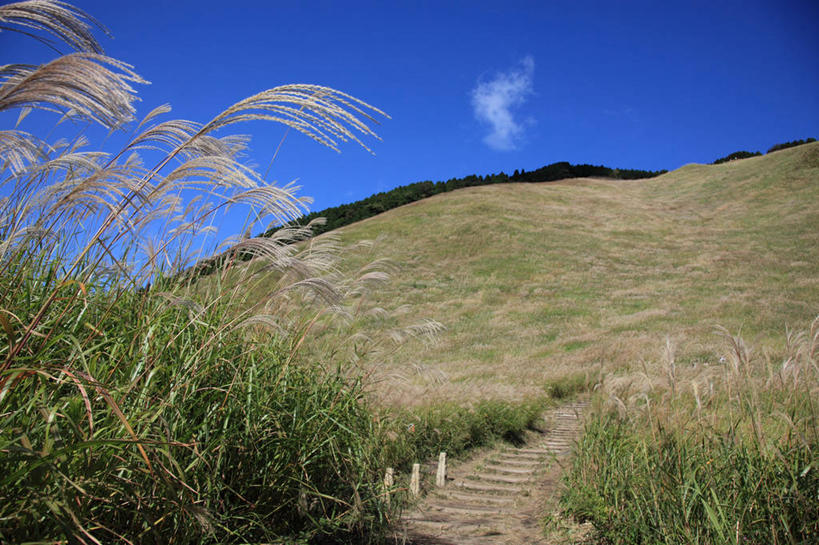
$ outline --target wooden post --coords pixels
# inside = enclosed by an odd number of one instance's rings
[[[437,470],[436,477],[436,487],[444,487],[446,484],[446,478],[447,474],[446,465],[446,452],[440,452],[439,457]]]
[[[391,505],[390,504],[391,491],[394,486],[394,469],[388,466],[384,479],[384,486],[386,490],[386,501],[387,505]]]
[[[418,497],[420,494],[420,464],[418,463],[413,464],[411,477],[410,484],[410,491],[414,497]]]

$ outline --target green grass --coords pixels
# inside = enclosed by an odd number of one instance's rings
[[[593,372],[568,374],[558,379],[552,380],[545,385],[545,390],[549,397],[556,400],[561,400],[574,397],[578,395],[592,390],[598,378]]]
[[[171,537],[178,543],[265,541],[286,536],[378,532],[381,513],[376,435],[360,386],[341,372],[329,372],[304,360],[291,361],[292,350],[286,345],[252,338],[242,331],[225,329],[226,309],[218,304],[192,322],[189,308],[170,307],[155,296],[107,289],[66,310],[61,328],[43,327],[52,333],[49,341],[18,357],[3,375],[2,426],[0,433],[0,537],[9,542],[50,540],[62,535],[113,541],[119,535],[145,542],[162,542]]]

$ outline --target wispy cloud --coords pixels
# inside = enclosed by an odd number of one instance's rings
[[[506,72],[498,73],[492,80],[479,83],[472,91],[472,105],[476,119],[489,125],[490,132],[484,137],[484,141],[490,148],[503,151],[515,149],[523,134],[524,124],[515,119],[513,110],[522,105],[533,92],[534,59],[530,55],[521,60],[519,64]]]

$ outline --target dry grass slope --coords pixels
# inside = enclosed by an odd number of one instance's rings
[[[689,165],[655,179],[632,181],[584,179],[546,184],[511,184],[473,188],[436,196],[345,228],[342,237],[344,243],[379,238],[378,252],[404,265],[376,303],[392,310],[411,303],[412,314],[397,318],[396,326],[428,315],[444,323],[448,330],[437,344],[392,354],[377,371],[384,380],[378,392],[385,404],[423,404],[475,396],[514,399],[541,392],[546,381],[573,373],[630,369],[661,359],[667,337],[675,346],[677,363],[708,363],[724,350],[724,340],[714,333],[717,324],[742,334],[757,350],[782,350],[785,325],[803,329],[819,310],[819,144],[811,144],[769,155],[718,165]]]

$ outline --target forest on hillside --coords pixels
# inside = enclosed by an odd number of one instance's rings
[[[768,154],[785,149],[816,142],[816,138],[811,137],[806,139],[800,139],[776,144],[767,150],[766,154]],[[748,158],[762,155],[762,153],[758,151],[752,152],[741,150],[715,160],[712,164],[720,164],[736,160]]]

